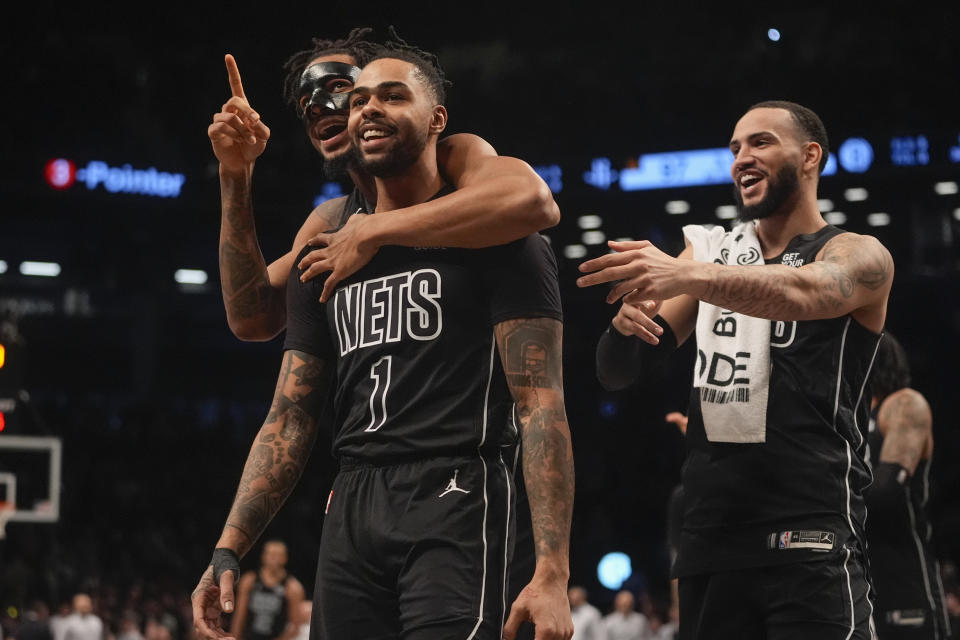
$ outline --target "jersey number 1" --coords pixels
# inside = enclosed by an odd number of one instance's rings
[[[371,366],[370,377],[374,382],[373,390],[370,396],[371,423],[364,431],[371,432],[377,431],[384,423],[387,417],[386,402],[386,396],[390,385],[392,361],[392,356],[384,356]]]

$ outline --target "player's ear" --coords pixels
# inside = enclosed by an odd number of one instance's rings
[[[430,124],[430,133],[438,135],[443,132],[447,124],[448,114],[446,109],[442,104],[434,106]]]
[[[819,166],[823,152],[821,145],[816,142],[810,141],[805,144],[803,150],[803,165],[805,170],[810,170],[817,174],[819,173]]]

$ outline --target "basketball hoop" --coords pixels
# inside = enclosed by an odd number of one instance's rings
[[[14,502],[0,501],[0,540],[5,539],[5,528],[7,523],[13,516],[16,510]]]

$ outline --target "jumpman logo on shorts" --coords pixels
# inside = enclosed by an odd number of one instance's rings
[[[442,497],[446,495],[451,492],[461,492],[467,494],[471,492],[461,488],[457,486],[457,481],[458,469],[454,471],[454,476],[450,480],[445,489],[438,497]]]

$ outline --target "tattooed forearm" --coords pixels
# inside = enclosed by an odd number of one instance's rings
[[[704,265],[709,274],[696,296],[711,304],[747,315],[775,320],[807,320],[841,316],[875,300],[892,280],[893,264],[889,254],[874,238],[841,233],[826,244],[819,259],[800,268],[782,265],[750,266]]]
[[[246,552],[262,532],[293,489],[305,466],[317,434],[317,420],[330,382],[331,368],[313,356],[297,351],[286,351],[271,409],[249,453],[234,501],[221,540],[228,536],[228,530],[243,534],[235,545],[239,556]]]
[[[249,175],[242,178],[223,176],[221,180],[221,194],[222,210],[219,261],[223,298],[230,323],[257,317],[264,314],[276,317],[279,313],[280,327],[284,318],[284,299],[283,292],[271,286],[266,265],[257,241],[253,215]]]
[[[562,326],[557,320],[539,318],[506,321],[497,325],[496,336],[508,383],[516,403],[520,421],[524,475],[531,512],[534,538],[538,563],[543,559],[554,563],[562,571],[568,571],[569,538],[574,492],[574,471],[569,429],[565,412],[562,387]]]

